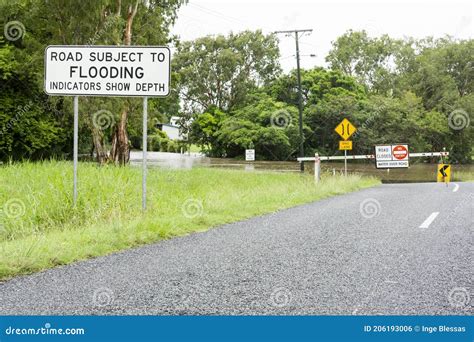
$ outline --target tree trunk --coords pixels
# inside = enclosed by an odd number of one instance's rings
[[[125,107],[122,111],[119,121],[113,133],[112,140],[112,146],[110,156],[110,160],[116,164],[121,165],[126,165],[129,161],[130,153],[130,149],[127,131],[127,120],[129,109],[128,102],[127,100]]]
[[[101,130],[96,128],[97,127],[93,127],[92,130],[93,145],[94,147],[93,151],[95,151],[96,155],[96,159],[99,164],[102,165],[107,161],[108,157],[107,151],[106,150],[104,146],[104,136]]]
[[[89,126],[91,130],[92,136],[92,143],[93,141],[91,152],[91,158],[94,158],[94,151],[96,154],[95,159],[101,166],[107,162],[108,156],[107,149],[106,151],[104,140],[104,134],[102,130],[94,123],[94,114],[89,114]],[[86,102],[89,109],[91,108],[91,102],[89,97],[85,97],[83,102]]]
[[[127,121],[130,108],[129,102],[125,99],[124,107],[120,116],[120,119],[115,128],[112,138],[112,146],[110,156],[110,160],[116,164],[123,165],[127,164],[129,162],[130,154],[130,148],[127,131]],[[127,20],[123,40],[125,45],[131,45],[132,35],[132,28],[133,20],[137,12],[139,0],[137,0],[134,7],[129,6],[127,14]],[[119,2],[119,8],[120,6],[120,0]]]

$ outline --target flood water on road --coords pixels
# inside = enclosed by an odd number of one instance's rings
[[[247,162],[243,160],[220,158],[209,158],[196,153],[190,155],[174,153],[152,152],[148,152],[148,165],[150,168],[157,167],[180,169],[189,169],[195,167],[207,167],[254,171],[299,172],[300,168],[299,163],[295,161],[261,161]],[[436,181],[437,164],[423,163],[420,158],[412,158],[408,169],[376,169],[374,161],[356,161],[348,160],[348,173],[375,176],[387,182],[423,182]],[[344,161],[323,161],[321,164],[322,172],[327,174],[340,173],[344,172]],[[452,180],[458,180],[455,174],[459,171],[467,171],[474,172],[474,165],[452,165]],[[136,166],[141,165],[142,157],[142,153],[134,150],[131,154],[131,164]],[[305,172],[314,173],[314,164],[311,162],[305,162]]]

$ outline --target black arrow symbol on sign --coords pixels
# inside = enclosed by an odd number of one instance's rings
[[[445,170],[449,168],[449,165],[444,165],[443,167],[439,169],[439,171],[443,177],[447,177],[447,173],[446,175]]]

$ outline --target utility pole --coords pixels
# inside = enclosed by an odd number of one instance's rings
[[[277,31],[273,32],[276,34],[285,34],[290,35],[295,34],[296,50],[297,72],[298,96],[299,122],[299,134],[300,140],[299,151],[299,155],[302,159],[304,156],[304,146],[303,123],[303,110],[302,93],[301,84],[300,63],[299,40],[300,33],[304,34],[308,32],[310,33],[314,30],[310,29],[305,29],[301,30],[297,30]],[[304,172],[304,162],[300,162],[300,168],[301,172]]]

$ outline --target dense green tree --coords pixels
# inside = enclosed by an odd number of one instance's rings
[[[449,37],[438,39],[429,38],[418,40],[410,39],[394,40],[384,36],[377,38],[368,37],[366,33],[350,31],[337,39],[327,59],[332,68],[342,71],[348,75],[354,76],[368,88],[370,98],[375,94],[387,96],[382,102],[393,105],[380,107],[385,109],[392,108],[398,109],[391,116],[399,122],[401,132],[407,133],[405,141],[417,139],[412,146],[438,150],[446,146],[451,153],[450,159],[455,162],[470,162],[474,139],[471,125],[472,117],[471,97],[474,85],[474,71],[472,58],[474,49],[473,40],[457,41]],[[415,94],[421,103],[415,107],[407,107],[414,114],[409,118],[404,111],[403,104],[407,105],[407,92]],[[403,130],[406,123],[417,129],[411,131]],[[460,125],[452,124],[455,117]],[[403,107],[393,107],[394,102]],[[367,136],[376,133],[366,131]],[[390,127],[389,123],[384,123],[384,127]]]
[[[206,112],[197,116],[193,123],[191,134],[191,141],[205,147],[209,155],[219,157],[242,157],[246,148],[254,148],[258,157],[270,160],[286,160],[294,157],[298,147],[297,109],[293,106],[274,100],[267,95],[261,93],[253,102],[228,114],[221,111],[216,107],[212,107]]]
[[[474,44],[472,40],[466,41],[457,41],[449,37],[440,39],[426,39],[416,42],[416,49],[420,51],[413,59],[412,68],[400,76],[402,87],[409,90],[421,97],[425,109],[430,112],[442,113],[444,124],[448,129],[435,133],[425,135],[426,141],[431,141],[433,136],[437,136],[437,141],[443,141],[443,147],[447,148],[451,153],[450,159],[455,162],[470,162],[472,150],[474,143],[474,133],[472,129],[473,111],[472,101],[474,82],[474,72],[472,56],[474,49]]]
[[[205,111],[212,106],[228,112],[245,102],[247,95],[261,85],[266,84],[275,78],[280,71],[278,62],[279,52],[277,41],[274,35],[264,36],[261,31],[246,31],[237,34],[210,36],[199,38],[194,41],[180,43],[174,56],[173,67],[178,71],[178,90],[188,110],[192,112]]]
[[[276,101],[269,96],[264,94],[259,94],[255,101],[247,105],[232,112],[230,118],[226,122],[224,135],[220,135],[220,138],[234,137],[245,138],[245,140],[238,140],[238,144],[233,144],[233,154],[238,155],[243,155],[245,148],[255,148],[257,155],[264,159],[277,160],[286,160],[294,157],[297,150],[299,141],[298,130],[298,112],[296,107],[283,102]]]
[[[28,87],[35,80],[29,69],[22,66],[15,58],[15,52],[12,46],[4,45],[0,39],[0,160],[13,159],[46,158],[58,151],[53,148],[56,144],[64,142],[63,132],[51,113],[51,108],[47,107],[47,97],[35,87]]]
[[[451,153],[450,160],[461,163],[472,163],[474,151],[474,130],[473,126],[474,118],[474,94],[471,93],[460,98],[453,104],[452,109],[447,116],[447,120],[450,134],[447,137],[446,147]]]
[[[429,112],[424,109],[421,99],[412,93],[408,92],[399,98],[389,98],[381,96],[372,96],[370,100],[365,102],[358,120],[361,122],[357,143],[361,151],[368,152],[377,144],[396,143],[409,143],[411,151],[431,151],[433,148],[439,151],[445,146],[444,136],[448,131],[448,125],[441,113],[434,111]],[[370,117],[372,119],[369,124],[364,124]]]
[[[433,42],[429,46],[424,46],[420,54],[415,57],[415,68],[410,72],[403,75],[407,80],[406,87],[414,90],[417,94],[423,98],[424,104],[427,109],[437,108],[439,110],[449,110],[452,105],[460,98],[473,92],[474,84],[474,63],[472,57],[474,50],[474,41],[461,41],[457,42],[450,39],[441,39]]]
[[[320,67],[308,70],[302,69],[301,72],[302,94],[304,104],[309,105],[316,104],[326,96],[333,95],[337,95],[354,96],[358,98],[364,98],[366,95],[365,89],[352,77],[336,70],[327,70]],[[273,96],[276,100],[285,102],[298,107],[298,92],[296,75],[296,71],[294,70],[287,75],[283,75],[274,81],[267,88],[267,92]]]
[[[15,58],[23,67],[31,70],[31,75],[36,75],[29,86],[42,89],[43,59],[45,46],[54,44],[75,45],[166,45],[170,42],[170,28],[176,19],[177,9],[187,1],[179,0],[108,0],[85,0],[80,2],[56,0],[41,1],[33,0],[0,1],[0,11],[3,15],[0,21],[2,28],[8,22],[19,21],[26,31],[23,38],[8,44],[16,47]],[[110,161],[121,164],[128,162],[130,144],[128,136],[128,127],[129,121],[139,122],[141,115],[140,102],[132,99],[100,99],[88,98],[82,101],[81,111],[87,115],[81,115],[81,130],[92,132],[93,141],[99,161],[103,162],[107,157],[105,144],[110,143]],[[107,120],[112,124],[105,131],[93,124],[98,111],[109,111]],[[64,116],[71,116],[70,99],[48,99],[55,107],[58,102],[63,104],[65,108],[60,108]],[[159,100],[154,100],[152,106],[176,108],[169,99],[160,104]],[[64,128],[72,139],[70,126]],[[178,103],[177,96],[173,96],[174,102]]]
[[[346,117],[354,124],[358,124],[358,117],[360,109],[360,103],[355,96],[340,95],[328,96],[323,100],[316,104],[308,106],[305,110],[305,123],[311,128],[311,134],[306,136],[306,150],[314,150],[325,155],[331,155],[337,152],[338,142],[340,140],[334,130],[341,120]]]
[[[338,38],[333,43],[333,47],[326,59],[332,69],[341,71],[350,76],[354,77],[360,82],[368,87],[372,92],[386,95],[392,93],[395,86],[394,82],[397,71],[397,58],[402,56],[398,53],[403,45],[401,41],[392,39],[387,35],[383,35],[379,37],[369,37],[366,31],[354,31],[350,30]]]
[[[217,138],[217,134],[226,116],[227,115],[215,106],[210,106],[207,111],[201,114],[197,115],[191,126],[191,131],[189,137],[190,141],[201,146],[210,156],[221,156],[226,153],[223,148],[219,145]]]

